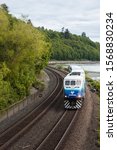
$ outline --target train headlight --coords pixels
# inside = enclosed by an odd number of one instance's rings
[[[81,95],[79,93],[78,98],[81,98]]]

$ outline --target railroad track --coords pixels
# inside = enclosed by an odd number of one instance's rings
[[[62,144],[67,136],[76,118],[78,111],[72,111],[70,112],[66,110],[63,114],[59,121],[58,121],[49,133],[45,138],[38,146],[33,149],[37,150],[60,150],[62,146]]]
[[[7,130],[3,131],[0,136],[0,150],[14,149],[18,150],[19,149],[25,149],[32,150],[30,149],[41,150],[51,150],[56,149],[56,150],[60,149],[61,146],[63,141],[64,141],[66,136],[69,132],[69,130],[72,126],[79,110],[75,111],[70,111],[64,110],[63,105],[63,96],[62,91],[63,89],[62,84],[63,86],[62,80],[64,76],[64,74],[62,71],[60,74],[60,72],[51,68],[50,69],[48,68],[49,72],[51,70],[56,78],[57,84],[56,82],[56,86],[52,93],[42,102],[32,111],[26,116],[12,125],[11,127],[7,128]],[[13,145],[20,139],[22,139],[22,136],[28,133],[33,126],[42,119],[45,121],[45,125],[46,123],[46,119],[44,120],[43,118],[47,116],[52,109],[54,108],[58,109],[56,108],[61,107],[61,112],[53,115],[57,116],[58,117],[54,120],[50,120],[54,122],[51,126],[47,125],[46,129],[49,128],[42,139],[40,136],[35,143],[35,140],[34,142],[30,141],[35,144],[24,146],[21,146],[21,144],[18,146],[12,148],[12,144]],[[38,125],[41,126],[41,123]],[[50,117],[51,118],[49,115],[48,118]]]
[[[55,76],[57,81],[56,86],[52,93],[41,103],[32,111],[26,116],[20,120],[18,121],[6,130],[1,133],[0,136],[0,149],[3,149],[13,142],[15,140],[30,127],[40,118],[44,115],[44,114],[54,102],[62,91],[62,78],[60,78],[56,72],[53,72],[53,70],[50,70],[54,73],[54,77]]]

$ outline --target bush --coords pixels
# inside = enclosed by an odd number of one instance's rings
[[[38,90],[43,91],[45,86],[44,82],[37,80],[33,83],[33,87],[37,89]]]
[[[100,94],[100,82],[92,79],[90,77],[86,76],[86,81],[87,79],[88,84],[94,92],[95,89],[98,94],[99,96]]]

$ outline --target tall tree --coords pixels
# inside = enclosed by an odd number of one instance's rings
[[[83,31],[81,35],[83,36],[81,37],[86,37],[86,33],[84,32]]]
[[[33,25],[30,19],[28,19],[27,22],[28,25],[29,23],[32,27]]]
[[[0,5],[2,9],[6,11],[8,13],[9,12],[8,7],[5,3]]]
[[[67,39],[70,38],[70,33],[68,29],[66,29],[64,33],[64,37]]]
[[[64,27],[62,27],[61,32],[64,33]]]
[[[29,91],[29,89],[36,80],[37,73],[47,65],[50,55],[49,48],[50,50],[50,44],[46,38],[45,34],[41,31],[39,31],[35,28],[26,22],[19,19],[17,19],[11,15],[9,15],[1,6],[0,8],[0,110],[3,109],[7,106],[17,101],[27,95]],[[12,27],[11,25],[12,22]]]

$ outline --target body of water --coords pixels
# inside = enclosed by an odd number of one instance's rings
[[[100,63],[95,63],[91,64],[93,63],[90,63],[86,64],[88,63],[84,64],[86,63],[74,64],[74,63],[70,65],[76,65],[81,66],[84,70],[88,72],[89,76],[94,80],[100,80]],[[67,66],[71,64],[66,64],[65,66],[67,67]]]
[[[67,65],[76,65],[81,66],[84,70],[88,72],[89,76],[94,80],[100,80],[100,62],[88,61],[52,61],[48,63],[51,65],[56,65],[54,66],[59,65],[60,65],[66,68],[69,66]]]

